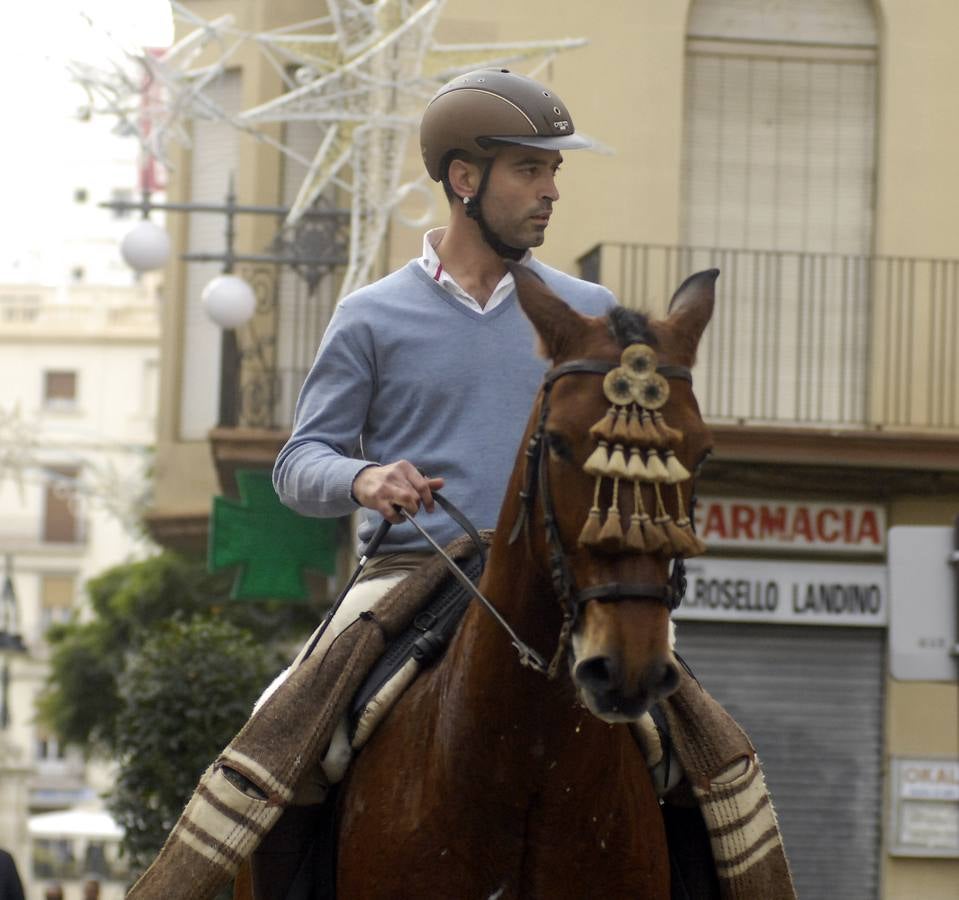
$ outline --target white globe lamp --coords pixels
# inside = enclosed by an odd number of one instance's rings
[[[213,322],[223,329],[234,329],[248,322],[253,316],[256,306],[256,296],[248,282],[238,276],[226,274],[215,278],[207,284],[202,293],[201,300],[207,314]]]
[[[169,259],[171,246],[170,237],[164,229],[149,220],[143,219],[121,240],[120,251],[125,263],[138,272],[144,272],[162,268]]]

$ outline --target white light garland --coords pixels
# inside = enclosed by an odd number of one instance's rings
[[[189,146],[186,124],[192,118],[222,120],[258,140],[267,142],[308,168],[286,223],[292,227],[323,193],[334,188],[351,196],[349,261],[341,288],[341,296],[368,282],[392,213],[407,194],[426,185],[425,175],[411,185],[399,184],[409,139],[415,131],[423,108],[439,87],[457,75],[478,67],[538,63],[537,70],[563,51],[584,45],[583,39],[476,44],[440,44],[433,36],[446,0],[327,0],[328,16],[258,34],[240,31],[229,15],[207,22],[181,3],[170,0],[174,16],[195,29],[164,52],[128,52],[130,64],[100,71],[77,64],[72,67],[75,79],[86,88],[92,112],[115,115],[123,132],[138,135],[146,152],[169,167],[168,146],[173,141]],[[252,44],[281,76],[287,91],[276,99],[232,116],[211,100],[207,91],[240,48]],[[309,160],[259,126],[306,120],[318,126],[318,146]],[[200,68],[192,68],[201,53],[218,52],[216,61]],[[414,221],[427,222],[433,217],[430,206]]]

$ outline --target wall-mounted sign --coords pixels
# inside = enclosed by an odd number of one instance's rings
[[[891,772],[891,820],[890,851],[894,855],[937,857],[959,857],[959,759],[911,759],[893,757]]]
[[[889,645],[891,675],[900,680],[956,681],[959,671],[959,657],[953,651],[957,633],[957,605],[959,601],[959,576],[949,561],[954,549],[954,529],[946,526],[896,526],[889,530],[890,636]]]
[[[884,507],[874,504],[806,502],[741,498],[700,497],[696,508],[695,519],[697,531],[711,548],[745,548],[779,550],[785,549],[820,553],[881,555],[885,550],[886,523]]]
[[[678,618],[741,622],[758,622],[790,624],[864,626],[881,626],[887,623],[887,575],[885,566],[877,564],[739,559],[716,559],[700,557],[687,561],[687,592],[682,604],[675,614]]]

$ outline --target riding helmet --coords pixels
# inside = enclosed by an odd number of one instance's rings
[[[572,119],[563,101],[550,89],[534,80],[505,69],[490,68],[473,71],[455,78],[440,89],[427,106],[420,127],[421,149],[427,172],[434,181],[441,181],[444,176],[443,165],[451,152],[460,150],[480,158],[492,158],[498,145],[511,144],[554,150],[589,148],[591,142],[576,133]]]

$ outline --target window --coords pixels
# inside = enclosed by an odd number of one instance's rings
[[[47,483],[45,493],[45,503],[43,529],[43,541],[54,543],[78,543],[82,540],[80,522],[75,511],[76,497],[74,487],[79,471],[77,467],[52,467],[47,470]]]
[[[44,372],[44,406],[48,408],[72,408],[76,406],[77,394],[77,375],[76,371],[56,370],[49,370]]]
[[[51,625],[68,622],[71,617],[75,592],[75,580],[72,575],[41,575],[40,638],[44,636]]]
[[[71,277],[74,282],[82,282],[85,278],[85,267],[77,265],[79,266],[74,266],[71,270]]]
[[[61,761],[65,759],[66,753],[65,748],[56,737],[46,732],[37,732],[35,752],[35,757],[38,762],[44,762]]]
[[[74,202],[78,204],[82,204],[87,202],[88,198],[88,192],[86,188],[77,188],[74,192]]]

